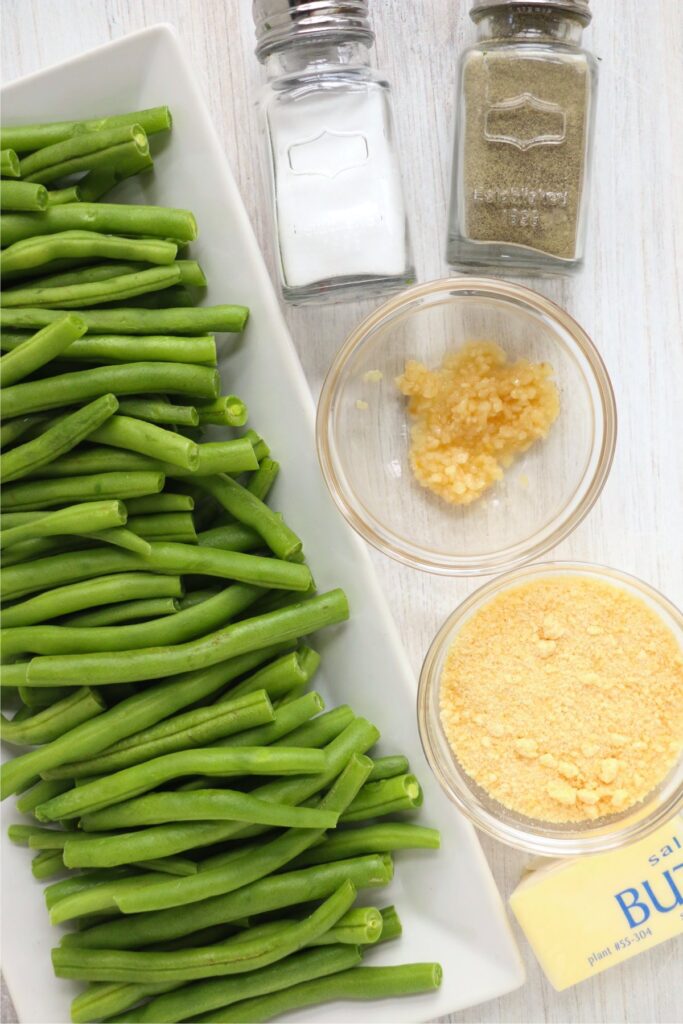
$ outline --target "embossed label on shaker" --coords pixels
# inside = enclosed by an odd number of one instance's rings
[[[293,144],[288,148],[288,159],[292,173],[300,175],[312,175],[333,178],[346,171],[364,164],[370,158],[367,140],[362,134],[350,133],[339,133],[325,130],[313,138]]]
[[[566,113],[558,104],[540,99],[528,92],[519,95],[491,105],[486,112],[484,123],[484,135],[487,141],[511,145],[523,151],[542,145],[561,145],[566,139]]]

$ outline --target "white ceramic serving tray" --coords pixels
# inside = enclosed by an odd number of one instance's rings
[[[247,400],[253,425],[268,439],[284,469],[277,484],[276,503],[302,537],[320,590],[342,585],[350,598],[352,621],[315,638],[325,666],[316,683],[330,706],[345,702],[376,723],[383,732],[382,751],[406,753],[425,790],[421,821],[442,830],[442,850],[398,854],[395,879],[389,889],[363,893],[364,899],[397,904],[404,926],[404,938],[372,952],[370,964],[440,960],[445,971],[442,987],[436,994],[368,1004],[328,1004],[286,1018],[309,1021],[424,1021],[504,994],[524,982],[523,968],[502,905],[473,829],[443,796],[424,759],[416,728],[416,684],[364,547],[338,513],[326,491],[314,452],[314,406],[249,221],[203,100],[173,28],[160,24],[8,85],[2,92],[3,123],[88,117],[168,103],[174,116],[172,137],[159,143],[155,173],[119,189],[119,198],[190,208],[198,219],[200,238],[192,248],[210,280],[207,303],[240,302],[252,308],[249,324],[241,343],[223,337],[224,383]],[[49,953],[60,933],[49,925],[42,897],[43,886],[31,877],[29,851],[9,845],[4,827],[2,842],[2,967],[21,1022],[59,1024],[69,1021],[69,1002],[80,986],[53,978]],[[4,825],[20,817],[7,806]]]

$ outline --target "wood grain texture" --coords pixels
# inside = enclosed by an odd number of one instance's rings
[[[612,564],[652,582],[680,605],[683,601],[683,330],[683,117],[683,0],[594,0],[595,19],[585,38],[602,62],[587,264],[577,279],[531,283],[569,310],[588,329],[606,360],[616,391],[620,419],[618,449],[613,471],[600,501],[586,521],[549,556]],[[10,80],[147,25],[166,20],[178,28],[208,102],[269,265],[273,269],[270,215],[261,170],[254,100],[263,77],[254,56],[249,0],[1,0],[3,79]],[[392,81],[419,280],[445,275],[444,248],[457,54],[474,36],[465,0],[371,0],[372,19],[378,36],[376,59]],[[515,994],[451,1017],[454,1022],[675,1022],[683,1019],[682,941],[669,942],[563,994],[552,991],[520,934],[528,971],[527,984]],[[435,578],[412,571],[374,553],[373,559],[405,641],[407,655],[416,673],[435,630],[454,606],[477,586],[476,581]],[[317,394],[330,359],[348,331],[369,308],[368,304],[285,310],[312,391]],[[504,896],[517,885],[525,857],[484,838],[483,845]],[[15,1021],[10,1004],[3,1003],[2,1020]]]

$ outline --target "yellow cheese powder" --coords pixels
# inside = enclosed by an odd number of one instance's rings
[[[441,679],[440,704],[442,725],[453,751],[464,770],[495,799],[516,812],[549,822],[583,821],[622,811],[640,801],[665,778],[683,750],[683,652],[672,631],[649,605],[625,589],[584,576],[558,576],[542,578],[502,591],[465,622],[449,649]]]
[[[559,394],[551,378],[552,366],[520,360],[508,365],[506,353],[493,342],[470,342],[457,352],[445,357],[441,367],[431,371],[415,360],[407,361],[402,375],[395,380],[399,390],[409,398],[408,411],[412,418],[410,459],[413,472],[419,483],[450,503],[467,504],[479,498],[484,490],[503,477],[503,469],[510,466],[516,455],[525,451],[537,440],[545,437],[559,413]]]

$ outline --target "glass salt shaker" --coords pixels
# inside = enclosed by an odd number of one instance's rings
[[[257,40],[256,55],[265,66],[269,81],[260,98],[261,121],[265,131],[276,232],[276,247],[283,298],[293,303],[352,300],[398,289],[415,279],[392,118],[389,83],[369,65],[369,50],[375,40],[368,21],[368,0],[254,0],[253,11]]]
[[[578,269],[583,261],[590,160],[594,122],[597,70],[595,58],[580,46],[582,32],[590,20],[589,0],[474,0],[470,14],[478,27],[478,41],[460,58],[459,95],[447,253],[450,265],[500,270],[507,266],[519,273],[566,273]]]

